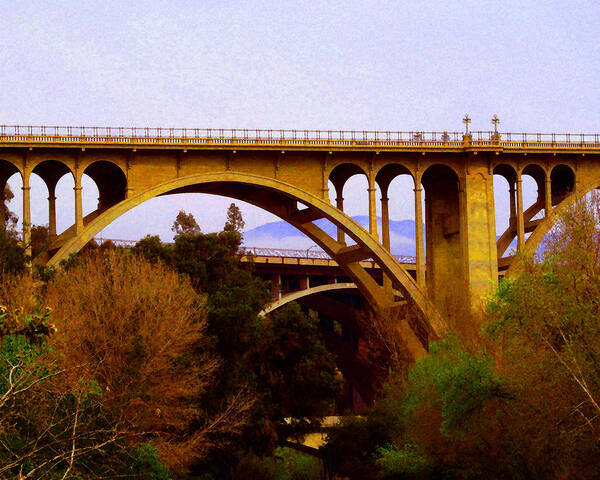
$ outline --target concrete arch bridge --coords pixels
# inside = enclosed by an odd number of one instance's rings
[[[48,265],[55,265],[79,249],[119,216],[147,200],[160,195],[189,192],[218,194],[245,201],[275,214],[303,232],[337,262],[374,310],[384,311],[408,301],[418,320],[399,325],[414,356],[424,355],[428,341],[438,338],[447,328],[445,314],[459,302],[476,311],[497,280],[499,268],[513,270],[518,266],[504,254],[515,237],[520,251],[533,252],[564,207],[600,183],[600,140],[598,135],[519,134],[488,132],[413,132],[258,130],[0,126],[0,180],[4,185],[13,174],[21,175],[23,187],[23,242],[28,246],[30,237],[30,176],[41,176],[48,189],[49,228],[53,240]],[[392,181],[401,174],[412,178],[416,225],[425,225],[426,235],[417,227],[415,278],[390,254],[388,190]],[[344,186],[354,174],[366,177],[369,224],[366,230],[344,213]],[[72,226],[58,235],[56,231],[56,184],[65,174],[73,176],[75,205]],[[508,229],[496,238],[493,174],[501,175],[509,182],[510,218]],[[98,209],[83,217],[81,177],[86,174],[96,183],[99,193]],[[532,176],[538,188],[537,200],[527,208],[523,208],[523,176]],[[383,273],[381,282],[376,281],[360,263],[367,258],[376,263]],[[331,236],[314,222],[323,218],[334,225],[338,234]],[[379,200],[383,224],[380,238],[377,229],[377,205]],[[414,333],[417,322],[419,330],[428,332],[423,341]],[[335,202],[330,202],[330,183],[335,191]],[[377,185],[382,195],[377,200]]]

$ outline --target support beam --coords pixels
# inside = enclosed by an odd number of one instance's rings
[[[423,219],[422,196],[422,188],[420,184],[414,189],[415,197],[415,230],[416,252],[416,278],[418,285],[424,288],[426,284],[425,259],[425,248],[423,230]]]
[[[49,213],[49,235],[50,239],[54,239],[56,236],[56,205],[55,186],[53,185],[48,187],[49,195],[48,199]]]
[[[336,199],[336,206],[339,210],[343,212],[344,211],[343,206],[344,208],[344,199],[341,195],[340,191]],[[343,230],[339,227],[337,229],[337,239],[338,243],[345,245],[345,235]]]
[[[83,218],[82,199],[82,195],[81,178],[77,175],[74,189],[75,199],[75,235],[79,236],[83,230]]]
[[[292,213],[291,218],[293,221],[301,224],[305,224],[320,219],[324,217],[323,213],[322,213],[315,209],[310,208],[306,208]]]
[[[391,245],[390,247],[389,213],[389,198],[386,196],[382,196],[381,200],[382,220],[382,242],[384,247],[390,252]]]
[[[549,173],[546,173],[545,190],[545,216],[547,219],[552,211],[551,188],[551,179]]]
[[[299,280],[300,288],[300,290],[306,290],[310,288],[310,280],[308,275],[302,275]]]
[[[271,289],[271,297],[272,301],[279,300],[281,297],[281,277],[280,273],[275,273],[271,281],[272,282]]]
[[[518,173],[516,183],[517,189],[516,194],[517,192],[517,213],[517,238],[518,240],[517,245],[518,251],[521,251],[524,245],[525,239],[524,219],[523,210],[523,201],[522,182],[522,178],[520,173]]]
[[[335,255],[335,260],[340,264],[354,263],[359,261],[364,260],[370,257],[370,253],[362,248],[360,245],[351,245],[353,246],[342,247]]]
[[[390,240],[389,221],[389,199],[384,193],[381,198],[382,220],[382,240],[384,248],[389,251],[391,250]],[[384,273],[383,276],[383,284],[385,289],[392,290],[392,281],[388,275]]]
[[[368,190],[369,206],[369,232],[373,238],[378,239],[377,224],[376,199],[376,193],[374,176],[369,174],[369,186]]]
[[[516,211],[516,184],[511,182],[509,188],[510,213],[509,222],[509,226],[514,229],[516,229],[516,220],[517,216]]]

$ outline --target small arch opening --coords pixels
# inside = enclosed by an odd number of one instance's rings
[[[126,198],[127,180],[122,170],[114,163],[107,161],[97,161],[87,166],[83,173],[91,178],[97,186],[98,192],[98,202],[97,211],[102,212]]]
[[[567,196],[575,190],[575,173],[568,165],[561,164],[554,167],[551,172],[551,188],[552,206],[556,205],[562,201]]]

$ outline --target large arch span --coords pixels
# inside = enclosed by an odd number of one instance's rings
[[[427,296],[395,258],[370,234],[348,216],[324,200],[295,186],[276,179],[245,173],[226,171],[218,173],[198,174],[181,177],[158,184],[125,199],[109,208],[85,225],[80,234],[67,239],[47,264],[55,265],[80,249],[104,228],[129,210],[156,196],[176,193],[193,192],[217,194],[243,200],[273,213],[302,231],[337,261],[356,285],[374,309],[383,311],[395,305],[394,292],[377,284],[360,264],[360,259],[373,258],[391,279],[393,284],[415,308],[429,332],[429,340],[439,338],[447,329],[445,322]],[[341,229],[357,243],[349,247],[328,235],[313,222],[324,217]],[[423,346],[412,331],[407,342],[414,354],[422,355]],[[298,201],[306,207],[298,209]]]

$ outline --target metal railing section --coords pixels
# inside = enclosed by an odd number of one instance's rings
[[[323,259],[330,260],[331,258],[327,253],[321,250],[307,249],[292,249],[274,248],[252,247],[242,247],[239,252],[245,255],[269,257],[297,258],[302,259]],[[416,263],[416,256],[400,255],[393,255],[400,263],[411,264]],[[368,262],[371,259],[367,259]]]
[[[316,249],[290,249],[262,247],[244,247],[240,247],[239,254],[242,255],[261,257],[272,257],[302,259],[316,259],[331,260],[331,257],[324,251]],[[94,241],[98,244],[108,242],[118,246],[130,247],[136,244],[137,240],[116,239],[100,237],[94,237]],[[393,255],[400,263],[411,264],[416,263],[416,257],[405,255]]]
[[[575,147],[600,148],[600,134],[542,133],[514,133],[508,132],[499,134],[493,131],[473,131],[468,138],[461,132],[408,131],[342,130],[251,129],[171,128],[163,128],[59,126],[36,126],[0,125],[0,142],[9,143],[22,143],[26,142],[45,143],[124,144],[140,145],[224,145],[300,146],[305,145],[322,146],[425,147],[464,147],[466,143],[475,146],[532,147],[541,148],[571,148]]]

